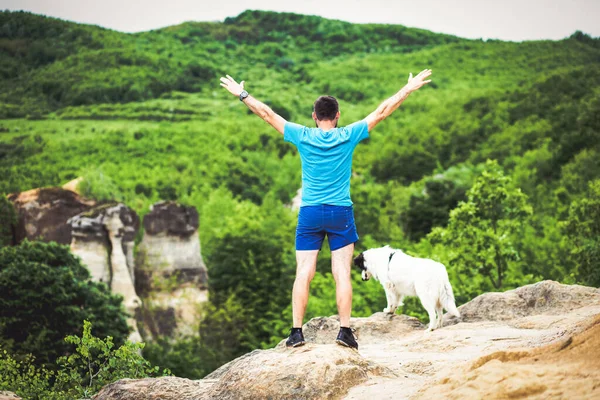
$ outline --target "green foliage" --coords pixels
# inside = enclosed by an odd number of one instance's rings
[[[129,333],[121,297],[111,294],[105,284],[90,281],[90,275],[79,259],[71,254],[68,247],[50,243],[24,241],[18,246],[8,246],[0,249],[0,345],[16,356],[31,354],[39,364],[52,364],[58,357],[68,354],[70,346],[63,341],[63,337],[76,333],[80,327],[81,321],[85,319],[93,321],[96,335],[114,337],[116,344],[122,344]]]
[[[563,223],[563,230],[568,236],[573,246],[572,253],[578,265],[578,277],[580,281],[587,285],[598,287],[600,286],[600,271],[598,267],[600,264],[600,179],[590,182],[587,196],[573,203],[569,209],[568,219]]]
[[[90,169],[84,172],[82,181],[78,185],[77,189],[84,197],[91,198],[100,201],[122,201],[123,197],[114,181],[99,168],[94,169]]]
[[[17,218],[16,213],[12,204],[7,198],[6,196],[0,194],[0,248],[7,245],[11,244],[13,240],[13,231],[15,228],[17,222]]]
[[[177,376],[193,379],[200,379],[227,362],[251,350],[262,346],[256,334],[263,334],[253,321],[255,314],[232,293],[218,308],[210,302],[203,305],[199,326],[199,331],[197,335],[182,337],[173,342],[172,338],[160,337],[157,341],[148,343],[143,354],[152,363],[166,367]]]
[[[232,214],[224,207],[218,197],[213,197],[206,207],[210,207],[215,219],[221,219],[221,224],[212,227],[215,236],[204,242],[207,258],[210,298],[211,303],[219,309],[236,307],[238,301],[243,301],[244,310],[239,312],[254,317],[238,325],[247,327],[232,342],[225,342],[225,334],[213,345],[216,352],[228,351],[239,354],[257,347],[268,341],[272,333],[266,324],[268,313],[277,313],[289,304],[289,293],[294,277],[295,266],[293,250],[293,216],[277,201],[268,197],[260,208],[249,202],[236,204],[230,203],[233,208]],[[219,314],[214,312],[212,317],[202,322],[214,327],[204,331],[209,332],[217,329],[218,323],[211,322],[211,318],[217,318]],[[243,219],[230,217],[239,214],[246,215]],[[230,335],[238,331],[230,328]]]
[[[439,243],[450,249],[448,264],[453,266],[460,277],[463,294],[468,280],[473,279],[467,293],[471,296],[489,290],[501,289],[514,284],[517,278],[523,279],[511,267],[511,263],[519,259],[514,243],[516,235],[521,234],[525,220],[533,211],[527,203],[527,196],[518,189],[511,186],[511,181],[495,161],[488,161],[482,174],[467,193],[467,201],[459,204],[450,214],[450,219],[447,228],[435,228],[427,237],[434,243]],[[482,281],[481,277],[488,278]]]
[[[381,52],[410,51],[425,46],[462,41],[457,37],[398,26],[369,24],[361,25],[296,14],[255,11],[247,11],[222,23],[186,23],[178,26],[132,35],[127,35],[93,26],[77,25],[52,18],[37,16],[30,13],[5,11],[0,13],[0,81],[7,90],[0,95],[0,101],[7,104],[0,108],[0,116],[41,118],[49,111],[68,106],[78,106],[102,103],[119,103],[148,100],[174,90],[186,92],[206,91],[211,82],[224,67],[243,56],[248,64],[258,64],[306,78],[298,64],[307,59],[356,52]]]
[[[412,240],[418,241],[430,232],[433,227],[437,226],[444,227],[447,223],[449,211],[455,207],[459,202],[465,198],[465,189],[458,187],[451,180],[441,179],[433,179],[425,181],[425,188],[423,193],[411,196],[408,209],[403,216],[403,227],[408,237]]]
[[[138,343],[126,342],[116,349],[111,336],[101,339],[92,335],[91,330],[92,326],[89,321],[84,321],[83,333],[81,337],[74,335],[67,336],[64,340],[71,347],[75,346],[75,350],[71,355],[60,357],[56,362],[56,367],[52,369],[36,366],[32,356],[25,357],[23,361],[16,360],[5,350],[0,352],[0,390],[9,390],[24,398],[46,400],[67,400],[77,398],[89,398],[100,390],[104,386],[117,380],[125,378],[136,379],[160,375],[160,368],[154,367],[139,354],[144,347],[144,343]],[[161,375],[168,375],[171,371],[163,370]]]

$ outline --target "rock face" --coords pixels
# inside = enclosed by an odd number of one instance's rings
[[[181,205],[173,202],[161,202],[152,206],[150,211],[144,218],[144,237],[139,246],[138,269],[140,278],[140,291],[152,290],[152,277],[157,276],[168,278],[175,275],[179,282],[191,284],[200,288],[206,288],[207,280],[206,267],[203,261],[200,250],[200,243],[198,235],[199,219],[198,214],[195,208]],[[142,278],[146,280],[146,288],[141,282]]]
[[[134,283],[134,266],[133,255],[134,239],[139,226],[139,219],[137,214],[123,204],[113,203],[107,203],[95,207],[68,220],[72,230],[71,251],[82,259],[83,263],[87,265],[95,281],[105,282],[113,292],[123,296],[125,308],[132,317],[129,322],[134,331],[129,338],[133,341],[142,341],[134,318],[141,305],[141,301],[136,293]]]
[[[531,350],[521,351],[500,351],[484,356],[465,366],[454,371],[437,383],[429,387],[419,394],[417,398],[422,399],[442,398],[447,399],[483,398],[488,399],[505,399],[526,398],[541,399],[556,398],[585,399],[600,398],[600,359],[598,355],[600,347],[600,316],[595,316],[582,331],[555,343]]]
[[[18,222],[11,242],[16,245],[24,239],[50,241],[70,245],[73,253],[79,256],[90,271],[93,279],[107,284],[113,292],[123,295],[125,309],[133,316],[129,321],[134,330],[130,339],[134,341],[142,341],[135,318],[139,319],[143,328],[150,334],[171,336],[177,333],[193,334],[197,332],[198,306],[207,301],[207,270],[201,255],[198,233],[199,219],[196,209],[171,202],[162,202],[154,205],[144,219],[145,235],[134,260],[134,240],[141,224],[136,213],[125,205],[113,202],[100,203],[80,197],[75,191],[82,178],[67,183],[63,188],[42,188],[8,195],[8,199],[13,203],[18,216]],[[147,303],[142,309],[140,296],[144,297]]]
[[[152,206],[151,210],[144,218],[144,237],[138,248],[136,259],[136,287],[139,294],[144,297],[145,304],[143,318],[145,325],[152,335],[172,335],[176,332],[191,334],[196,332],[195,325],[198,320],[198,305],[207,300],[207,270],[201,255],[200,241],[198,236],[199,218],[195,208],[178,204],[174,202],[161,202]]]
[[[22,399],[12,392],[4,391],[0,391],[0,400],[17,400]]]
[[[321,345],[309,344],[303,347],[292,350],[282,349],[256,350],[225,365],[194,385],[192,381],[179,378],[163,378],[151,387],[147,382],[152,379],[144,380],[145,389],[139,390],[139,381],[119,381],[104,388],[94,399],[97,400],[126,398],[131,399],[148,399],[153,397],[167,400],[174,399],[232,399],[316,399],[339,398],[347,392],[350,387],[368,380],[370,376],[393,376],[392,372],[365,359],[356,351],[333,344]],[[166,391],[166,388],[186,388]]]
[[[18,217],[18,221],[13,241],[16,245],[25,239],[33,240],[54,241],[61,244],[71,244],[71,229],[68,223],[68,219],[95,206],[95,201],[84,199],[74,192],[60,188],[42,188],[11,194],[7,197],[14,204]]]
[[[96,400],[123,399],[304,399],[329,398],[333,399],[486,398],[600,398],[600,367],[598,354],[600,318],[600,289],[564,285],[546,281],[503,293],[485,294],[462,306],[461,311],[468,321],[456,321],[432,332],[425,332],[425,326],[412,317],[379,313],[367,318],[353,318],[350,323],[356,330],[360,346],[358,352],[332,344],[339,328],[336,317],[312,319],[304,327],[306,345],[296,349],[287,349],[280,344],[275,349],[254,351],[230,362],[202,380],[194,381],[174,377],[138,380],[121,380],[107,386],[96,396]]]
[[[459,307],[462,322],[491,321],[507,321],[522,317],[548,313],[566,313],[590,303],[590,301],[597,301],[600,297],[600,290],[584,286],[574,285],[565,285],[552,281],[543,281],[535,284],[526,286],[500,293],[486,293]],[[455,318],[446,315],[449,321],[457,322]]]

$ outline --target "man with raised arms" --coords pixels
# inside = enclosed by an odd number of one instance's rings
[[[312,116],[317,128],[311,128],[286,121],[269,107],[252,96],[244,88],[244,81],[237,83],[231,76],[221,77],[221,85],[238,98],[255,114],[261,118],[283,135],[285,141],[292,142],[298,149],[302,164],[302,199],[296,232],[296,249],[297,271],[292,293],[293,323],[286,345],[290,347],[302,346],[305,342],[302,331],[303,318],[308,300],[310,283],[316,271],[317,257],[326,235],[331,249],[332,272],[336,285],[336,298],[340,322],[340,330],[336,340],[338,344],[357,349],[358,344],[350,328],[350,320],[352,301],[352,291],[350,271],[355,243],[358,239],[350,194],[350,182],[353,152],[357,144],[368,137],[372,129],[396,110],[411,93],[430,82],[431,70],[425,69],[415,77],[410,74],[407,84],[364,119],[344,127],[337,127],[340,114],[337,100],[330,96],[321,96],[315,101]]]

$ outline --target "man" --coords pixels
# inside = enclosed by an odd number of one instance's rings
[[[321,96],[315,102],[312,117],[318,127],[310,128],[288,122],[267,106],[248,94],[242,81],[238,84],[231,76],[221,77],[221,85],[243,102],[253,112],[282,134],[285,140],[297,146],[302,162],[302,200],[296,233],[296,248],[297,270],[292,294],[293,326],[286,342],[287,347],[297,347],[305,343],[302,331],[302,324],[309,293],[309,285],[315,274],[317,257],[326,234],[329,239],[332,261],[332,272],[336,285],[336,298],[340,322],[340,330],[336,340],[338,344],[357,349],[358,345],[350,328],[352,289],[350,275],[354,244],[358,239],[350,196],[350,182],[353,151],[357,144],[368,137],[371,130],[400,106],[410,93],[430,82],[431,70],[425,69],[415,77],[410,74],[407,84],[393,96],[386,100],[373,112],[364,119],[342,128],[337,127],[340,114],[337,100],[330,96]]]

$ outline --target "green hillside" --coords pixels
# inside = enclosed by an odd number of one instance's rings
[[[390,25],[359,25],[309,16],[253,11],[247,11],[234,18],[227,18],[224,23],[188,23],[159,30],[130,35],[91,26],[80,25],[22,12],[0,12],[0,52],[2,59],[0,66],[0,81],[5,89],[0,99],[4,104],[0,116],[9,117],[37,116],[58,108],[103,103],[120,103],[152,99],[173,90],[192,92],[207,90],[211,87],[210,81],[219,75],[225,66],[239,74],[254,69],[273,68],[297,79],[305,76],[303,66],[323,57],[357,53],[375,53],[408,52],[427,46],[460,41],[454,36],[433,34],[426,31]]]
[[[484,291],[505,289],[544,279],[600,285],[596,266],[600,258],[600,190],[600,40],[578,32],[561,41],[511,42],[470,40],[394,25],[360,25],[310,16],[249,11],[219,23],[189,23],[137,34],[126,34],[25,13],[0,12],[0,193],[61,184],[82,175],[88,179],[88,195],[121,199],[143,216],[155,201],[173,199],[199,208],[200,235],[209,270],[211,310],[201,326],[201,344],[191,339],[176,347],[148,349],[153,358],[169,365],[175,373],[200,376],[244,351],[273,344],[284,336],[291,320],[290,293],[295,268],[294,245],[295,213],[285,208],[301,185],[300,161],[295,149],[219,86],[218,78],[226,73],[245,81],[248,91],[287,119],[312,126],[311,105],[320,94],[332,94],[340,100],[342,126],[362,118],[406,83],[407,75],[431,67],[434,82],[410,96],[395,114],[380,124],[355,152],[352,193],[360,239],[357,250],[387,244],[446,263],[459,305]],[[306,317],[336,314],[327,250],[321,256]],[[353,315],[368,315],[384,307],[383,290],[375,283],[362,284],[355,275]],[[451,213],[462,201],[495,211],[468,222],[478,232],[467,241],[458,228],[462,210]],[[516,195],[518,187],[528,197],[522,213],[502,209],[502,202]],[[488,265],[504,266],[503,286],[495,286]],[[410,301],[401,312],[423,316],[419,302]],[[228,346],[216,336],[231,335],[237,347]],[[174,359],[186,355],[194,370]]]

